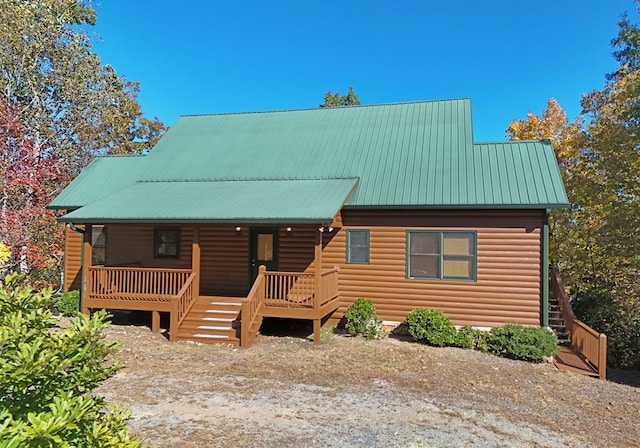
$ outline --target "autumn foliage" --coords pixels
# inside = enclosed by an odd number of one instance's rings
[[[640,76],[640,29],[624,15],[619,24],[619,36],[613,40],[614,54],[620,65],[614,73],[607,75],[604,87],[584,94],[580,102],[583,112],[573,121],[569,121],[564,111],[554,99],[549,100],[545,111],[540,115],[529,113],[526,119],[513,121],[506,131],[511,139],[551,138],[571,205],[570,209],[553,211],[550,219],[550,259],[560,270],[574,298],[574,309],[579,318],[608,336],[608,362],[612,367],[640,368],[640,224]]]
[[[18,113],[15,105],[10,104],[6,98],[0,97],[0,172],[5,173],[0,179],[0,233],[3,242],[10,250],[11,256],[2,266],[3,271],[26,271],[32,273],[34,278],[41,283],[54,282],[55,278],[50,277],[56,273],[62,256],[62,227],[56,223],[53,212],[45,208],[55,195],[59,186],[67,181],[58,155],[47,147],[41,147],[36,150]]]
[[[163,134],[165,127],[159,120],[145,118],[137,99],[139,84],[119,75],[111,65],[104,64],[92,48],[92,34],[87,29],[96,23],[97,15],[90,0],[40,0],[28,1],[0,0],[0,169],[4,175],[0,181],[0,241],[11,249],[11,258],[0,266],[0,276],[11,270],[28,273],[34,286],[48,284],[59,285],[63,245],[62,225],[56,223],[53,213],[44,209],[52,198],[98,154],[121,154],[147,152]]]

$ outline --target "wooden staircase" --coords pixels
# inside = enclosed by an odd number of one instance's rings
[[[549,296],[548,325],[557,334],[559,346],[569,346],[570,344],[569,334],[562,313],[559,302],[559,298],[555,295],[553,291],[550,291]]]
[[[238,346],[240,342],[240,316],[242,298],[236,297],[222,297],[200,296],[196,301],[187,315],[177,330],[177,341],[190,341],[208,344],[217,344]]]

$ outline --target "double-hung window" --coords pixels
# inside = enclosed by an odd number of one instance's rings
[[[476,280],[477,255],[476,250],[476,232],[468,231],[411,231],[407,232],[407,277],[419,279],[460,280]]]
[[[370,237],[369,230],[360,230],[350,229],[352,230],[347,230],[346,235],[347,242],[346,247],[346,262],[350,264],[369,264],[370,260]]]

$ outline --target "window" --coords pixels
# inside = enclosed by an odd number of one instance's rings
[[[476,232],[446,231],[407,231],[407,277],[412,278],[455,280],[476,280]]]
[[[92,265],[106,265],[106,248],[107,228],[103,226],[92,226]]]
[[[370,260],[370,239],[369,230],[347,230],[346,235],[347,242],[346,245],[346,262],[354,264],[369,264]]]
[[[180,228],[154,228],[154,258],[178,258],[180,253]]]

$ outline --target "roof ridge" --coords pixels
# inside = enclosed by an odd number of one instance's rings
[[[266,178],[236,178],[230,179],[222,178],[200,179],[156,179],[152,180],[150,179],[146,180],[146,179],[137,180],[136,183],[196,183],[200,182],[204,183],[208,182],[212,183],[219,182],[277,182],[300,181],[315,181],[338,180],[359,180],[360,176],[344,176],[340,177],[333,176],[329,177],[300,177]]]
[[[491,145],[498,145],[496,144],[504,145],[508,145],[518,143],[551,143],[551,139],[528,139],[524,140],[515,140],[499,141],[477,142],[472,143],[474,146]]]
[[[94,159],[102,158],[100,159],[113,158],[141,158],[146,156],[148,154],[99,154],[94,157]]]
[[[179,115],[179,118],[186,117],[199,117],[216,116],[239,115],[269,114],[308,111],[325,111],[332,110],[355,109],[390,106],[435,103],[442,102],[451,102],[465,100],[470,101],[471,97],[462,97],[458,98],[446,98],[431,100],[415,100],[411,101],[367,104],[337,107],[315,107],[284,109],[273,110],[253,111],[222,112],[218,113],[188,114]]]

